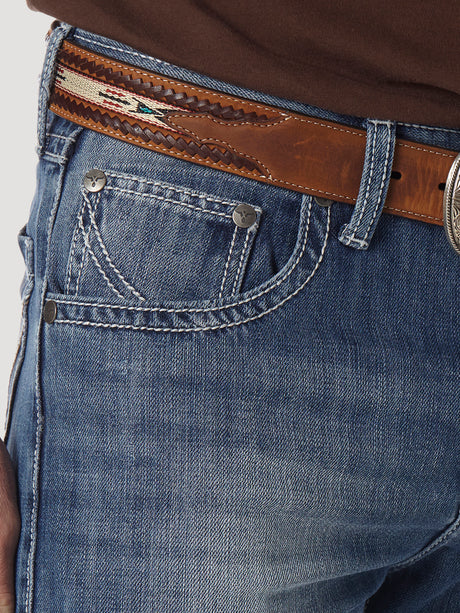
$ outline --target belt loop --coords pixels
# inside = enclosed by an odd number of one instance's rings
[[[382,211],[387,193],[391,175],[396,137],[396,122],[367,119],[367,133],[365,159],[357,201],[349,223],[343,225],[338,238],[345,245],[364,250],[368,248]]]
[[[48,105],[57,63],[56,60],[57,53],[62,41],[74,27],[65,23],[54,20],[47,34],[47,45],[40,80],[38,103],[37,140],[38,138],[37,152],[40,157],[43,153],[46,141],[46,133],[48,113]]]

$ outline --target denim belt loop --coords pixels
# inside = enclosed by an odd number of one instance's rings
[[[368,248],[382,211],[385,202],[391,175],[396,137],[396,122],[367,119],[367,134],[364,166],[357,201],[349,223],[343,225],[338,238],[345,245],[364,250]]]
[[[62,42],[73,28],[75,27],[55,20],[47,34],[47,46],[42,71],[40,77],[38,104],[37,139],[37,144],[36,151],[39,156],[43,154],[46,141],[46,135],[48,111],[48,104],[53,84],[53,79],[57,64],[56,59],[57,54]]]

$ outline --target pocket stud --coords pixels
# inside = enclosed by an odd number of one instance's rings
[[[97,192],[103,189],[106,183],[106,175],[101,171],[97,169],[92,169],[85,174],[84,179],[84,185],[87,190],[91,192]]]
[[[232,216],[234,223],[238,226],[243,228],[247,228],[253,225],[257,217],[255,209],[251,206],[243,203],[238,205],[234,210]]]
[[[53,323],[56,318],[57,314],[57,307],[56,302],[52,300],[47,300],[44,306],[43,315],[44,321],[49,324]]]

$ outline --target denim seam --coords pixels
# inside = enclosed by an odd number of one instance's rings
[[[76,141],[76,139],[72,137],[68,137],[66,136],[48,132],[46,134],[47,137],[52,137],[68,141],[75,143]]]
[[[107,176],[118,178],[125,180],[132,180],[139,183],[143,183],[168,190],[173,191],[177,193],[199,198],[206,201],[214,203],[218,203],[234,207],[241,203],[240,201],[232,201],[224,200],[216,196],[217,197],[200,192],[191,191],[185,188],[179,188],[173,185],[159,181],[153,181],[139,177],[138,176],[126,173],[117,173],[110,171],[104,171]],[[117,189],[116,187],[108,186],[112,189]]]
[[[120,51],[120,48],[105,44],[101,42],[90,39],[81,35],[75,34],[73,38],[76,39],[82,40],[91,44],[105,48],[110,49],[117,51]],[[129,50],[122,48],[123,52],[128,54],[148,60],[152,60],[152,57],[141,53]],[[167,66],[173,66],[171,63],[161,60],[154,58],[161,64]]]
[[[279,179],[271,178],[270,181],[284,185],[306,189],[329,196],[333,196],[338,199],[344,199],[355,203],[355,198],[348,196],[318,189],[285,181]],[[139,145],[139,142],[135,139],[127,136],[123,136],[122,140],[128,141],[132,141],[135,145],[149,148],[165,155],[169,155],[162,148],[152,143],[143,143],[143,145]],[[254,180],[261,179],[269,179],[270,177],[263,175],[259,175],[257,176],[250,172],[239,169],[239,174],[244,175]],[[228,172],[228,170],[217,163],[207,160],[205,165],[215,168],[219,170]],[[189,162],[193,163],[193,157],[175,151],[174,157],[179,157]],[[93,124],[80,118],[79,119],[79,124],[86,125],[94,132]],[[120,135],[118,132],[104,128],[104,134],[111,134],[120,139]],[[63,111],[61,113],[63,117],[72,121],[72,117],[71,113]]]
[[[105,272],[102,268],[99,262],[90,245],[88,233],[85,232],[82,221],[78,223],[80,223],[80,227],[82,234],[86,247],[86,249],[90,254],[97,268],[105,280],[110,289],[112,289],[117,296],[122,299],[126,299],[126,297],[121,294],[110,281]],[[82,263],[83,265],[83,258]]]
[[[247,229],[245,239],[240,258],[233,286],[231,291],[231,295],[235,294],[239,284],[240,276],[248,247],[250,234],[250,229]]]
[[[126,193],[156,200],[161,200],[161,201],[189,208],[197,211],[200,213],[208,214],[207,213],[218,216],[227,218],[228,219],[232,219],[232,216],[228,214],[210,210],[199,207],[183,202],[170,199],[160,195],[154,194],[148,194],[127,189],[110,186],[106,186],[104,189]]]
[[[76,232],[75,230],[71,245],[70,258],[67,273],[65,288],[65,291],[68,295],[70,292],[70,284],[72,275],[73,265],[76,247],[77,240],[80,233],[80,225],[81,224],[77,223]],[[77,218],[77,222],[79,222],[83,215],[86,203],[83,201]],[[77,280],[76,286],[78,289],[80,275],[78,275]],[[82,261],[84,259],[82,254]]]
[[[378,192],[378,200],[379,206],[381,201],[383,192],[387,178],[388,174],[388,162],[390,155],[391,147],[391,143],[387,140],[387,150],[385,158],[384,167],[384,171],[382,177],[381,183]],[[375,220],[380,207],[376,205],[374,208],[374,212],[366,233],[364,237],[364,241],[368,242],[367,239],[374,225]],[[391,123],[387,123],[388,134],[391,135],[390,128]]]
[[[352,234],[347,236],[348,239],[351,243],[356,237],[356,233],[359,229],[360,224],[364,213],[365,208],[367,207],[374,169],[375,161],[375,151],[377,136],[377,129],[374,122],[370,122],[373,124],[373,136],[371,156],[371,163],[370,168],[369,175],[366,180],[367,184],[365,197],[361,207],[359,218],[355,224]],[[362,242],[362,239],[357,239]]]
[[[145,299],[125,278],[121,272],[115,265],[110,257],[97,225],[95,218],[95,213],[100,200],[100,191],[93,211],[90,201],[84,192],[84,188],[81,189],[83,196],[86,203],[90,219],[90,223],[94,230],[95,231],[97,240],[108,264],[125,287],[135,296],[140,300],[145,301]]]
[[[397,125],[409,127],[424,128],[422,129],[430,130],[438,132],[439,131],[449,132],[453,133],[458,134],[458,129],[446,128],[431,126],[429,126],[422,124],[413,123],[397,122]]]
[[[397,571],[402,568],[411,565],[427,556],[428,554],[437,549],[455,533],[460,527],[460,512],[458,512],[456,519],[437,537],[428,545],[416,554],[406,560],[394,565],[389,569],[388,573]]]
[[[247,318],[243,320],[213,326],[182,328],[160,328],[148,326],[135,326],[127,324],[111,324],[100,322],[95,322],[72,320],[64,320],[56,319],[53,324],[63,324],[78,325],[107,328],[136,330],[141,331],[170,332],[180,332],[207,331],[233,327],[241,325],[260,318],[265,315],[276,310],[302,290],[312,278],[316,272],[323,258],[325,249],[327,243],[329,232],[329,225],[330,213],[328,210],[328,221],[325,238],[323,242],[321,253],[313,270],[301,286],[292,293],[284,298],[281,302],[255,316]]]
[[[230,262],[232,257],[233,250],[236,242],[238,226],[235,225],[231,243],[229,249],[228,255],[226,261],[220,289],[218,296],[219,299],[221,299],[223,292]]]
[[[75,295],[78,295],[80,284],[80,282],[87,254],[87,248],[83,233],[83,216],[85,208],[86,203],[83,202],[78,219],[77,217],[78,230],[81,234],[83,241],[83,247],[80,264],[78,270],[75,289]],[[77,236],[78,239],[78,233]]]
[[[93,303],[55,299],[57,303],[71,304],[79,306],[92,306],[106,308],[127,310],[128,311],[151,312],[179,313],[184,312],[190,313],[193,312],[205,312],[220,311],[253,301],[263,295],[272,291],[282,283],[289,277],[297,266],[304,253],[308,239],[308,232],[310,221],[311,210],[313,199],[310,197],[308,207],[308,216],[306,221],[304,221],[299,231],[304,233],[303,224],[307,225],[301,250],[295,261],[279,280],[275,284],[271,284],[266,288],[255,295],[242,300],[238,300],[230,304],[204,308],[195,308],[191,307],[187,308],[171,309],[163,307],[151,307],[153,308],[132,306],[114,305],[99,303]],[[329,231],[330,215],[330,207],[328,207],[328,222],[327,227]]]

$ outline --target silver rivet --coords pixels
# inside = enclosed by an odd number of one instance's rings
[[[45,303],[43,313],[43,317],[46,323],[50,324],[53,323],[56,318],[57,312],[57,307],[56,302],[52,300],[49,300]]]
[[[256,211],[252,206],[243,203],[238,205],[234,210],[232,216],[234,223],[238,226],[243,228],[247,228],[253,225],[257,218]]]
[[[318,197],[313,198],[315,199],[316,203],[320,206],[326,207],[331,205],[334,201],[329,199]]]
[[[84,181],[84,185],[87,190],[91,192],[97,192],[101,190],[105,186],[106,182],[106,175],[101,171],[97,169],[92,169],[85,174]]]

